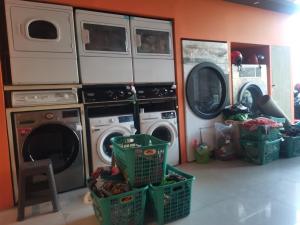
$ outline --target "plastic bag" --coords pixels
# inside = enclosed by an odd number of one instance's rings
[[[217,159],[225,160],[229,160],[235,158],[235,150],[233,142],[233,131],[234,133],[233,127],[230,123],[230,125],[226,125],[222,123],[215,123],[216,143],[215,155]]]

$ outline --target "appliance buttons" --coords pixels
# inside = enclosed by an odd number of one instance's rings
[[[52,113],[47,113],[46,115],[45,113],[45,118],[49,120],[53,119],[54,118],[54,114]]]

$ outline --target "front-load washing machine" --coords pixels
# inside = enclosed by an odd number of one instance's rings
[[[171,165],[175,165],[179,164],[179,150],[178,135],[177,118],[175,110],[168,111],[154,112],[143,112],[143,109],[141,109],[141,113],[139,114],[140,122],[140,132],[144,134],[148,134],[158,138],[165,141],[169,142],[169,145],[167,155],[167,163]]]
[[[82,129],[80,115],[80,109],[60,109],[39,111],[23,112],[14,113],[13,117],[15,130],[16,144],[16,160],[17,164],[23,161],[32,161],[50,158],[52,162],[57,189],[58,192],[62,192],[77,188],[83,187],[85,184],[85,175],[83,155],[82,134]]]
[[[184,69],[185,93],[185,114],[187,154],[188,161],[194,160],[193,142],[196,141],[200,142],[200,129],[201,131],[202,139],[212,151],[215,147],[215,131],[214,124],[223,120],[221,113],[226,104],[229,104],[228,83],[229,79],[228,56],[228,47],[227,43],[221,42],[193,41],[189,40],[182,40]]]
[[[79,83],[75,38],[73,15],[73,11],[72,7],[59,5],[41,3],[17,0],[5,0],[6,21],[11,69],[11,80],[12,84],[20,85],[27,84],[54,84],[75,83]]]
[[[239,103],[247,107],[250,111],[250,112],[254,114],[258,112],[258,108],[256,104],[258,98],[268,93],[267,84],[267,65],[246,65],[246,64],[239,67],[232,65],[233,93],[233,103]]]
[[[134,134],[135,132],[134,120],[133,115],[130,114],[126,115],[109,116],[103,117],[89,118],[90,130],[91,145],[92,171],[94,171],[97,167],[111,165],[112,155],[112,147],[111,138],[118,136],[128,136]]]

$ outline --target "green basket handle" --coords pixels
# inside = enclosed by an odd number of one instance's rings
[[[120,201],[122,204],[126,204],[131,202],[131,200],[132,202],[134,198],[131,194],[130,196],[126,196],[120,199]]]

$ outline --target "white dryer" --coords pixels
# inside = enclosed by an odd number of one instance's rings
[[[267,81],[267,65],[259,65],[243,64],[240,68],[232,64],[233,94],[233,103],[240,103],[245,106],[249,108],[250,112],[255,114],[258,109],[256,103],[258,98],[264,95],[268,94]]]
[[[89,118],[90,128],[91,147],[92,167],[93,172],[97,167],[111,165],[112,151],[112,145],[110,139],[117,136],[128,136],[134,134],[135,132],[134,122],[133,115],[129,114],[127,115],[109,116],[105,117]]]
[[[79,82],[76,51],[73,15],[73,7],[33,2],[16,0],[5,0],[6,19],[11,69],[11,76],[12,84],[50,84],[77,83]]]
[[[229,101],[228,85],[229,79],[228,50],[228,45],[224,42],[214,42],[200,41],[182,40],[184,69],[185,93],[185,114],[186,136],[186,145],[188,161],[194,161],[194,155],[193,144],[194,140],[200,141],[200,130],[201,128],[202,139],[212,151],[215,147],[215,130],[214,126],[215,122],[222,122],[223,118],[220,114],[225,106]]]
[[[129,16],[105,13],[82,10],[75,10],[76,21],[80,68],[82,83],[85,84],[128,84],[133,82],[133,77],[130,35],[129,22]]]
[[[167,154],[167,163],[171,165],[175,165],[179,164],[179,148],[178,133],[176,110],[157,112],[143,112],[143,109],[140,114],[140,132],[143,134],[148,134],[158,138],[165,141],[169,142],[169,146]]]
[[[174,60],[173,48],[172,27],[172,22],[170,21],[159,20],[142,18],[138,17],[131,17],[130,20],[132,44],[133,60],[134,82],[138,84],[143,83],[175,83]]]

